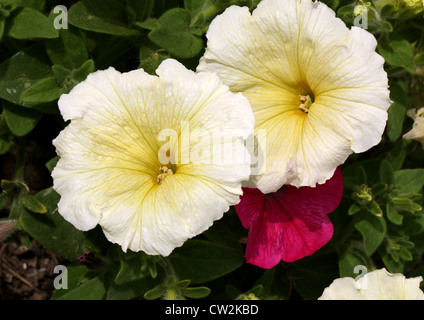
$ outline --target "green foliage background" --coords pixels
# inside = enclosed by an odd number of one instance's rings
[[[354,266],[363,265],[369,270],[384,267],[391,272],[402,272],[408,277],[424,275],[424,213],[422,208],[424,152],[419,142],[402,140],[402,135],[412,128],[412,120],[405,116],[408,109],[424,107],[424,15],[422,10],[413,11],[400,1],[384,1],[394,4],[378,7],[378,1],[365,2],[324,0],[349,27],[354,23],[354,5],[363,4],[369,6],[368,29],[378,40],[378,51],[386,60],[385,68],[389,75],[392,104],[385,134],[380,144],[364,154],[352,155],[342,167],[345,181],[345,192],[339,208],[329,215],[336,229],[332,240],[313,255],[292,263],[282,263],[267,271],[244,262],[245,239],[247,235],[233,208],[204,233],[188,241],[166,258],[131,252],[124,253],[119,247],[108,242],[99,228],[86,232],[77,230],[57,213],[58,194],[51,188],[52,182],[49,174],[57,160],[51,142],[66,125],[61,118],[57,105],[58,96],[68,92],[91,72],[113,66],[121,72],[142,68],[152,74],[163,59],[171,57],[177,59],[190,69],[195,69],[206,45],[205,34],[212,19],[233,4],[255,8],[259,0],[83,0],[79,1],[33,0],[0,0],[0,152],[3,162],[0,224],[16,219],[18,231],[13,234],[29,245],[29,237],[33,238],[68,261],[69,288],[57,290],[52,299],[177,299],[190,298],[225,299],[316,299],[335,278],[346,276],[356,277]],[[64,5],[68,10],[68,29],[54,29],[54,20],[62,11],[53,12],[56,5]],[[13,174],[5,174],[5,158],[13,160]],[[44,163],[40,166],[31,161],[33,153]],[[32,170],[39,173],[34,181],[27,179]]]

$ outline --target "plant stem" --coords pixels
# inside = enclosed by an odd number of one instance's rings
[[[165,300],[177,300],[177,294],[174,288],[168,288],[166,291],[165,298],[164,296]]]
[[[165,258],[165,270],[167,275],[166,278],[169,279],[175,279],[176,282],[178,279],[174,269],[170,261],[168,261],[170,260]]]

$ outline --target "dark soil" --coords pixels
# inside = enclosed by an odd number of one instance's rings
[[[53,271],[55,266],[61,264],[55,254],[49,250],[41,246],[37,241],[31,239],[31,249],[21,243],[18,237],[8,242],[0,242],[0,300],[46,300],[50,299],[54,291],[53,281],[56,275]]]

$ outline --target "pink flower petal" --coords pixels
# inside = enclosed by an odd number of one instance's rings
[[[314,188],[308,187],[298,188],[286,185],[277,192],[264,195],[257,189],[245,189],[240,203],[235,207],[244,227],[250,229],[248,242],[246,250],[246,261],[266,269],[274,267],[281,260],[292,262],[312,254],[326,244],[331,238],[333,234],[333,227],[327,214],[335,210],[340,202],[343,191],[343,180],[341,171],[338,167],[333,177],[324,184],[318,185]]]
[[[265,202],[264,200],[265,196],[259,189],[251,188],[243,188],[243,195],[240,202],[235,206],[236,210],[244,228],[250,229],[251,225],[257,221],[260,217],[260,216],[264,211]]]
[[[246,258],[246,262],[253,264],[266,269],[272,268],[280,262],[282,258],[282,250],[284,238],[282,226],[279,220],[280,217],[265,210],[259,217],[259,218],[252,227],[249,232],[248,241],[245,254]]]

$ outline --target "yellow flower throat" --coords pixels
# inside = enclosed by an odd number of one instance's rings
[[[313,102],[310,96],[311,95],[299,95],[299,99],[301,103],[299,106],[299,109],[306,113],[308,113],[311,106]]]

